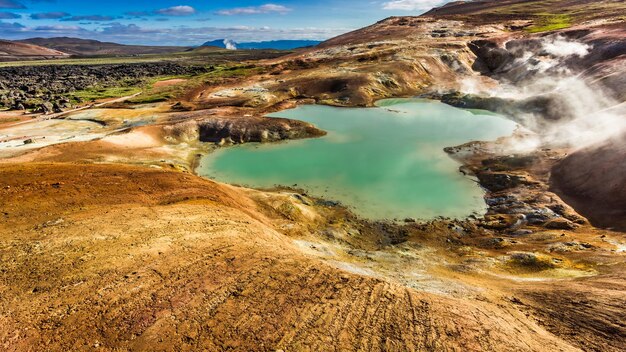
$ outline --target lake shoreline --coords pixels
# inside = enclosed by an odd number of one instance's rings
[[[316,196],[339,201],[369,219],[402,219],[407,218],[425,220],[441,217],[465,218],[469,216],[481,216],[486,207],[473,182],[459,173],[459,165],[444,152],[445,147],[476,139],[492,139],[512,132],[515,124],[499,117],[488,117],[481,115],[470,115],[465,112],[436,101],[417,99],[395,99],[379,101],[377,108],[359,109],[336,109],[331,107],[306,105],[299,108],[268,115],[276,117],[298,118],[330,132],[328,136],[314,140],[302,140],[296,144],[264,144],[241,146],[236,149],[220,150],[207,156],[193,172],[224,182],[262,189],[299,184]],[[228,176],[224,165],[214,167],[206,163],[210,160],[221,160],[228,154],[235,155],[254,153],[268,156],[245,156],[246,160],[233,167],[257,168],[250,173],[258,178],[261,174],[274,175],[277,179],[258,182],[246,177]],[[442,209],[451,205],[458,209],[465,203],[456,197],[471,190],[473,210],[451,213]],[[380,204],[387,209],[384,216],[372,207],[365,213],[356,204],[371,204],[376,199],[383,199],[385,203]],[[434,187],[423,182],[434,182],[447,193],[430,195]],[[338,177],[346,183],[341,185],[328,182]],[[346,192],[368,197],[358,201]],[[394,193],[403,200],[397,205],[392,199]],[[406,169],[398,174],[392,169],[410,167],[412,171]],[[435,199],[442,211],[433,210]],[[319,179],[311,180],[312,174],[320,174]],[[480,127],[480,123],[490,125],[489,129]],[[418,206],[420,202],[425,202],[426,208]],[[386,180],[391,176],[402,180]],[[449,123],[457,127],[448,129]],[[359,179],[364,183],[356,187]],[[346,149],[347,155],[339,154]],[[287,174],[295,171],[294,177]],[[337,114],[332,119],[329,114]],[[209,171],[216,168],[220,172]],[[387,183],[394,186],[381,186]]]

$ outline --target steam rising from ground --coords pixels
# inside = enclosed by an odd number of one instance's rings
[[[581,58],[587,56],[592,48],[587,44],[574,41],[570,41],[565,38],[561,36],[557,36],[550,39],[543,40],[543,49],[547,53],[555,57],[564,57],[577,56]]]
[[[576,64],[592,52],[593,48],[587,44],[560,36],[549,36],[522,45],[515,43],[506,47],[515,57],[499,70],[497,78],[502,82],[498,88],[487,91],[479,91],[478,86],[470,80],[463,82],[462,90],[467,93],[511,100],[524,107],[507,111],[525,126],[539,134],[537,143],[546,146],[566,146],[580,148],[615,138],[620,138],[626,131],[626,103],[617,101],[599,84],[591,83],[591,79],[585,78]]]
[[[232,40],[228,39],[225,39],[223,42],[226,48],[226,49],[231,50],[237,50],[237,43]]]

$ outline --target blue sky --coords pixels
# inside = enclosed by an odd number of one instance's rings
[[[185,45],[197,45],[209,40],[230,39],[237,41],[258,41],[278,39],[308,39],[323,40],[373,23],[388,16],[399,15],[418,15],[431,8],[443,4],[446,0],[382,0],[378,1],[358,0],[320,0],[316,1],[274,0],[265,1],[247,0],[220,1],[214,0],[155,0],[149,1],[111,0],[0,0],[0,39],[19,39],[37,37],[69,36],[132,44]]]

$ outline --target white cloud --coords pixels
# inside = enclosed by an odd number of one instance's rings
[[[435,7],[440,5],[448,1],[436,0],[395,0],[383,3],[383,9],[388,10],[416,11],[420,11],[429,10],[434,7]]]
[[[196,11],[193,7],[184,5],[179,5],[181,6],[175,6],[158,10],[155,11],[156,14],[168,16],[187,16],[192,15],[196,13]]]
[[[51,25],[46,25],[48,26],[38,26],[34,28],[35,31],[56,32],[66,33],[67,32],[75,32],[83,30],[81,27],[77,26],[52,25]]]
[[[271,4],[265,4],[265,5],[254,7],[248,7],[236,8],[225,10],[217,11],[216,14],[219,15],[229,16],[236,15],[266,14],[271,13],[286,14],[292,10],[287,7],[281,5]]]
[[[220,27],[165,27],[158,28],[144,27],[134,24],[109,23],[92,30],[77,26],[49,26],[27,27],[17,23],[9,23],[0,21],[0,31],[4,39],[22,39],[36,37],[66,36],[115,42],[126,44],[169,45],[192,46],[201,44],[207,41],[228,38],[236,42],[263,41],[286,39],[311,40],[323,40],[354,30],[353,28],[280,28],[242,26]]]

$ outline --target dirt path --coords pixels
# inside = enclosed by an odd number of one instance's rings
[[[36,118],[30,119],[31,120],[22,121],[12,124],[8,124],[2,127],[9,127],[48,120],[53,119],[57,119],[72,113],[89,109],[96,108],[100,108],[109,105],[126,101],[140,95],[142,93],[140,92],[132,95],[118,98],[99,103],[92,104],[86,105],[76,108],[57,113],[46,115],[41,115]]]

